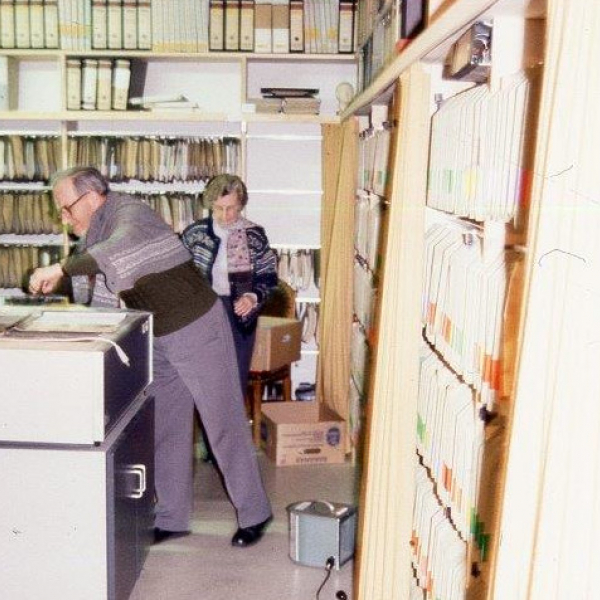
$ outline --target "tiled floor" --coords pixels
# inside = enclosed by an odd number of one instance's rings
[[[242,549],[230,547],[230,539],[236,528],[234,513],[213,467],[201,461],[197,463],[194,519],[192,525],[193,535],[151,547],[141,576],[131,596],[131,600],[313,600],[326,575],[326,570],[296,564],[289,559],[288,547],[289,543],[287,505],[300,500],[321,500],[356,504],[355,468],[350,465],[332,465],[277,468],[261,454],[259,458],[264,479],[274,510],[274,519],[260,543],[253,547]],[[352,598],[353,561],[349,561],[338,571],[334,569],[319,595],[319,600],[334,600],[339,589],[345,590],[348,600]]]

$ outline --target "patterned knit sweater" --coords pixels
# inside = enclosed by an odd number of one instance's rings
[[[240,247],[234,252],[228,252],[228,276],[233,298],[237,297],[246,292],[253,292],[257,298],[257,304],[253,310],[240,324],[249,327],[253,326],[269,293],[278,284],[276,255],[270,247],[265,231],[262,227],[242,217],[235,224],[230,231],[230,239],[235,238],[242,247],[241,253],[249,255],[245,272],[242,263],[233,264],[236,254],[240,255]],[[212,271],[221,241],[215,233],[212,218],[205,218],[190,225],[182,232],[182,241],[192,254],[195,265],[212,284]]]

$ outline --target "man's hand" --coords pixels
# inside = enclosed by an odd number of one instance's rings
[[[35,269],[29,280],[29,291],[34,294],[49,294],[57,287],[64,274],[60,263],[56,263],[49,266]]]

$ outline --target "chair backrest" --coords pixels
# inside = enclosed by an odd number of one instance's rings
[[[279,280],[278,285],[272,290],[261,311],[260,315],[288,318],[296,318],[296,309],[295,305],[296,295],[296,291],[288,284],[284,280]]]

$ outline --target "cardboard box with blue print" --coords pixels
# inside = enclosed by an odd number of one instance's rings
[[[279,466],[344,463],[345,459],[345,431],[344,420],[334,411],[323,404],[315,401],[309,402],[278,402],[264,403],[262,407],[262,435],[266,455]]]
[[[300,359],[301,343],[301,323],[297,319],[293,319],[265,316],[261,316],[258,320],[255,343],[250,367],[250,371],[273,371]]]

